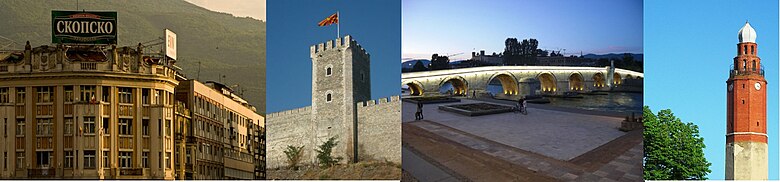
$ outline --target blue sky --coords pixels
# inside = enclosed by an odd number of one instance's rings
[[[712,163],[709,179],[723,179],[725,174],[726,84],[733,59],[736,55],[737,33],[747,19],[757,32],[758,54],[766,71],[768,102],[767,113],[769,144],[769,179],[778,179],[778,113],[778,60],[778,1],[752,1],[748,3],[741,1],[703,1],[654,0],[645,2],[645,92],[645,103],[656,113],[662,109],[670,109],[685,122],[691,122],[698,125],[707,147],[704,152],[708,161]]]
[[[521,39],[536,38],[540,43],[539,48],[553,50],[566,49],[566,54],[593,53],[601,54],[608,53],[642,53],[642,26],[642,0],[580,0],[576,1],[556,0],[543,1],[533,0],[497,0],[489,1],[457,0],[404,0],[402,4],[403,11],[402,16],[402,52],[404,58],[421,58],[430,59],[431,54],[436,53],[446,55],[464,53],[453,58],[458,59],[470,57],[470,52],[484,49],[488,54],[494,52],[501,53],[504,49],[504,41],[511,37]]]
[[[267,2],[267,112],[269,113],[311,105],[311,71],[310,46],[336,38],[337,26],[318,27],[317,23],[339,10],[340,14],[341,32],[342,36],[349,34],[371,54],[371,87],[373,99],[382,98],[400,94],[400,66],[397,62],[401,56],[400,52],[401,28],[401,3],[397,1],[328,0],[288,1],[277,0]]]

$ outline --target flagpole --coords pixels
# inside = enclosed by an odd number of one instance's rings
[[[337,11],[337,19],[339,22],[337,22],[337,39],[341,38],[340,37],[340,22],[341,17],[340,16],[339,11]]]

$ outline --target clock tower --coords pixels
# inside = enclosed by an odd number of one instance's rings
[[[726,180],[766,180],[768,176],[768,153],[766,127],[766,103],[767,99],[766,88],[767,83],[764,77],[764,71],[757,53],[756,33],[747,21],[738,34],[737,55],[733,60],[733,64],[727,82],[727,119],[726,142]]]

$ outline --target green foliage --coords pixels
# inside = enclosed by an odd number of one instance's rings
[[[423,61],[417,61],[411,70],[411,72],[423,71],[427,71],[428,70],[422,62]]]
[[[297,147],[290,145],[288,145],[286,150],[283,152],[286,154],[287,160],[288,158],[289,169],[298,170],[298,165],[302,156],[303,156],[303,150],[304,146]]]
[[[712,171],[708,168],[711,164],[704,156],[703,149],[706,147],[703,142],[703,138],[699,135],[698,126],[691,123],[684,123],[678,118],[674,116],[671,110],[662,110],[656,115],[652,113],[648,106],[644,106],[643,110],[644,124],[645,128],[644,133],[644,180],[706,180],[706,175]]]
[[[332,153],[332,149],[338,144],[338,141],[336,141],[335,137],[331,137],[326,142],[319,146],[319,149],[316,150],[318,154],[317,153],[317,158],[319,162],[319,164],[321,168],[325,168],[330,167],[336,165],[339,161],[343,159],[342,157],[338,157],[334,158],[331,154]]]
[[[134,47],[139,43],[150,41],[163,36],[163,29],[170,29],[177,34],[179,48],[177,66],[183,68],[183,73],[194,80],[197,76],[200,61],[200,72],[199,79],[203,81],[211,80],[218,81],[220,75],[226,75],[222,81],[227,85],[241,84],[237,91],[244,90],[243,98],[255,106],[261,114],[265,112],[265,90],[266,22],[250,18],[233,16],[229,14],[211,11],[182,0],[168,0],[162,1],[152,0],[116,1],[94,0],[80,0],[78,9],[106,11],[117,11],[118,46],[129,46]],[[3,17],[3,25],[0,29],[0,35],[16,42],[13,49],[23,49],[24,43],[29,40],[33,47],[51,44],[51,10],[76,10],[76,1],[33,1],[9,0],[0,2],[0,17]]]

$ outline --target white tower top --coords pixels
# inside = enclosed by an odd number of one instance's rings
[[[751,42],[751,43],[755,43],[756,37],[756,31],[752,28],[748,22],[746,22],[744,26],[740,29],[738,35],[740,43]]]

